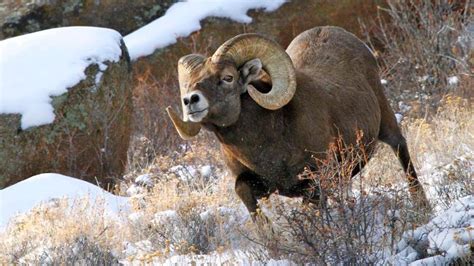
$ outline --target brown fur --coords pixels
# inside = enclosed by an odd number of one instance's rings
[[[221,144],[222,152],[229,168],[236,179],[236,191],[250,212],[257,211],[257,199],[278,190],[279,194],[289,196],[304,196],[309,183],[298,179],[298,174],[302,172],[304,167],[312,163],[311,155],[323,158],[331,142],[340,136],[347,145],[356,144],[356,132],[360,129],[363,133],[363,141],[370,156],[374,148],[377,138],[389,144],[399,156],[401,163],[407,173],[412,194],[422,201],[426,201],[422,187],[419,183],[412,165],[405,141],[399,130],[395,117],[384,95],[378,72],[378,66],[367,46],[353,35],[340,28],[334,27],[318,27],[302,33],[296,37],[286,50],[292,60],[296,70],[297,90],[292,100],[283,108],[273,111],[262,108],[246,93],[240,94],[240,114],[237,120],[223,127],[213,121],[213,117],[219,117],[220,112],[211,112],[208,119],[202,122],[203,126],[215,133]],[[191,78],[193,84],[200,80],[202,85],[215,83],[222,72],[236,74],[232,67],[220,66],[211,66],[204,64],[202,70]],[[208,98],[226,99],[226,92],[217,93],[213,90],[201,88]],[[251,83],[262,92],[266,91],[270,85],[262,80],[256,80]]]

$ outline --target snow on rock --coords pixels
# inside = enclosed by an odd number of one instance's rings
[[[459,81],[459,78],[456,76],[451,76],[450,78],[449,76],[447,80],[449,85],[454,86],[458,85]]]
[[[144,216],[142,212],[131,212],[133,213],[129,214],[127,218],[133,223],[139,223],[143,217]]]
[[[154,214],[154,217],[152,221],[155,225],[170,223],[177,224],[175,223],[179,220],[178,213],[174,210],[164,210],[166,211],[161,211]]]
[[[156,49],[165,47],[176,42],[177,38],[187,36],[193,32],[201,29],[200,21],[208,17],[221,17],[228,18],[243,23],[250,23],[252,19],[246,14],[249,9],[263,8],[268,12],[274,11],[283,4],[286,0],[274,0],[240,1],[216,0],[210,1],[194,0],[190,0],[185,2],[179,2],[170,7],[167,11],[165,15],[132,33],[126,36],[124,40],[129,51],[131,59],[135,60],[140,57],[152,54]]]
[[[421,157],[423,162],[422,167],[419,169],[420,175],[424,177],[423,179],[426,184],[428,198],[437,203],[433,206],[436,213],[443,211],[447,204],[450,204],[451,200],[447,200],[453,196],[459,197],[468,195],[464,183],[456,181],[454,173],[460,174],[465,173],[466,177],[470,173],[474,173],[474,164],[472,152],[468,150],[465,154],[457,156],[457,158],[450,162],[445,164],[440,164],[436,156],[430,153],[426,153]]]
[[[411,263],[410,265],[446,265],[458,258],[465,258],[470,256],[472,252],[471,246],[474,241],[474,197],[473,195],[462,198],[456,202],[447,210],[441,213],[433,219],[427,224],[404,233],[403,238],[398,244],[399,253],[390,258],[388,262],[392,263],[396,265]],[[427,257],[421,259],[420,247],[424,247],[423,253],[427,251]]]
[[[101,71],[106,69],[105,61],[117,62],[122,52],[120,47],[122,38],[118,32],[110,29],[91,27],[65,27],[46,30],[0,41],[0,113],[12,114],[17,113],[22,114],[21,126],[24,130],[29,127],[52,123],[55,117],[51,103],[51,96],[57,96],[66,93],[68,89],[87,77],[84,71],[90,64],[98,64]]]
[[[169,172],[176,174],[179,179],[183,181],[189,181],[198,176],[198,172],[193,166],[189,166],[177,165],[172,167],[169,170]]]
[[[400,124],[403,118],[403,115],[399,113],[395,113],[395,117],[396,117],[397,124]]]
[[[149,187],[153,186],[154,183],[152,179],[150,174],[144,174],[135,178],[135,183],[140,184],[138,185],[151,186]]]
[[[212,173],[212,169],[210,165],[205,165],[203,166],[199,169],[199,171],[201,176],[206,178],[210,177]]]
[[[49,255],[54,253],[54,251],[47,247],[43,245],[41,245],[29,252],[23,256],[18,260],[19,264],[25,265],[32,264],[31,262],[37,262],[40,260],[37,258],[41,258],[41,263],[45,264],[54,264],[53,257]]]
[[[212,177],[213,169],[211,165],[206,165],[202,166],[200,165],[196,166],[190,165],[177,165],[170,168],[169,167],[168,173],[172,173],[175,174],[178,179],[182,181],[190,181],[198,177],[208,178]]]
[[[425,75],[423,76],[419,76],[417,79],[418,82],[422,83],[427,81],[430,77],[429,75]]]
[[[133,184],[126,190],[127,194],[127,195],[137,197],[141,197],[145,195],[147,191],[143,186]]]
[[[86,196],[92,201],[100,199],[105,201],[106,210],[112,214],[117,214],[121,211],[129,208],[128,198],[116,196],[104,190],[97,186],[81,180],[58,174],[48,173],[34,176],[27,179],[7,188],[0,190],[0,228],[6,226],[10,219],[18,214],[25,213],[32,209],[40,203],[45,203],[53,199],[63,198],[74,199],[81,198]]]
[[[124,247],[123,253],[124,253],[126,257],[130,257],[138,253],[138,249],[136,248],[134,244],[127,241],[124,241],[123,245]],[[124,266],[125,265],[127,264],[123,262]]]
[[[229,223],[223,225],[226,230],[230,229],[232,227],[233,223],[239,224],[243,224],[249,220],[250,216],[247,210],[247,209],[240,207],[242,208],[238,208],[222,207],[222,206],[215,209],[210,209],[200,213],[200,217],[202,221],[206,221],[216,216],[225,217],[228,219]]]
[[[135,244],[136,248],[141,251],[147,253],[149,253],[153,251],[153,244],[148,240],[143,240],[136,243]]]
[[[406,104],[402,101],[399,101],[398,106],[400,110],[400,112],[404,113],[408,112],[411,108],[410,106]]]

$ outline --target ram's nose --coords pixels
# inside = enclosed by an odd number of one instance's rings
[[[188,96],[183,97],[183,102],[185,106],[191,105],[199,102],[200,100],[200,96],[197,94],[192,94],[190,95],[186,95]]]

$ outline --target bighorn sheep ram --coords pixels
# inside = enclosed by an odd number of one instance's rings
[[[209,58],[196,54],[186,55],[179,60],[178,71],[184,120],[168,106],[167,111],[181,138],[188,139],[198,134],[202,127],[214,132],[220,142],[225,161],[236,179],[235,191],[251,213],[257,212],[257,200],[278,190],[278,194],[293,197],[305,197],[309,201],[313,200],[306,192],[311,184],[306,180],[299,179],[298,175],[312,160],[310,155],[323,157],[331,142],[339,137],[347,144],[356,144],[356,131],[363,132],[362,140],[369,155],[374,151],[376,139],[389,144],[396,154],[407,176],[411,196],[418,204],[429,205],[410,158],[406,142],[400,131],[393,113],[384,94],[378,73],[378,67],[374,56],[365,44],[352,34],[340,28],[330,26],[313,28],[302,33],[293,40],[285,52],[276,42],[257,34],[241,34],[227,41]],[[271,82],[262,78],[262,68],[271,78]],[[354,167],[353,176],[359,171],[359,167]]]

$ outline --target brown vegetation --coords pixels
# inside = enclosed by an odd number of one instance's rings
[[[441,100],[447,94],[454,94],[466,98],[472,98],[474,94],[472,89],[473,83],[474,52],[472,46],[473,33],[471,15],[472,7],[468,5],[470,1],[450,1],[444,0],[430,1],[426,0],[422,1],[401,1],[389,0],[387,8],[379,8],[377,18],[371,23],[364,27],[367,42],[377,54],[379,63],[382,69],[381,75],[387,82],[386,91],[394,106],[399,112],[404,113],[410,108],[410,116],[424,116],[428,112],[433,114]],[[460,82],[464,86],[459,86]]]

